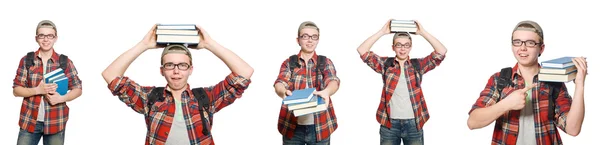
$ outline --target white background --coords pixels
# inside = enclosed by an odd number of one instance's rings
[[[448,49],[447,57],[440,66],[425,75],[422,85],[432,119],[424,126],[426,144],[490,144],[494,124],[478,130],[469,130],[466,124],[469,110],[491,75],[506,66],[513,66],[516,62],[511,53],[510,37],[514,25],[521,20],[535,20],[542,26],[545,36],[546,50],[539,60],[545,60],[566,55],[588,57],[589,74],[586,81],[586,115],[580,136],[575,137],[559,132],[565,144],[593,144],[595,131],[599,129],[597,111],[598,93],[594,91],[598,86],[598,57],[593,52],[597,47],[598,22],[597,15],[600,11],[593,4],[577,1],[561,2],[533,1],[470,2],[458,1],[362,1],[358,2],[336,1],[221,1],[217,2],[197,1],[192,2],[104,1],[95,2],[3,1],[0,5],[0,38],[4,71],[0,71],[0,100],[1,104],[0,137],[1,144],[15,144],[18,133],[18,119],[22,98],[13,97],[11,88],[18,62],[27,52],[36,50],[38,46],[34,38],[36,25],[40,20],[49,19],[57,24],[59,37],[55,45],[56,51],[67,55],[73,60],[83,82],[83,96],[68,103],[71,109],[66,131],[66,145],[95,144],[144,144],[145,132],[143,115],[137,114],[109,92],[100,74],[115,58],[139,42],[154,23],[194,23],[204,27],[216,41],[238,54],[255,69],[251,84],[242,98],[215,115],[213,131],[215,143],[224,145],[243,144],[281,144],[281,136],[277,129],[277,122],[281,101],[275,94],[272,87],[282,61],[300,49],[295,40],[298,25],[305,20],[314,21],[321,29],[321,39],[316,52],[332,58],[342,82],[338,93],[332,96],[338,120],[339,127],[331,137],[331,144],[379,144],[379,125],[374,117],[379,103],[382,84],[381,77],[360,60],[356,49],[363,41],[381,28],[388,18],[419,20],[427,31],[439,39]],[[230,71],[219,59],[206,50],[193,50],[195,70],[188,82],[194,87],[212,85],[222,80]],[[161,50],[149,50],[140,56],[129,68],[126,75],[143,85],[162,85],[167,84],[159,72],[159,57]],[[434,50],[421,36],[413,36],[414,43],[411,57],[423,57]],[[371,49],[381,55],[393,55],[391,48],[392,35],[385,35]],[[568,83],[569,94],[573,95],[574,83]]]

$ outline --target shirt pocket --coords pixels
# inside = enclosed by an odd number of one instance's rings
[[[154,116],[165,115],[167,113],[168,109],[168,104],[164,101],[162,102],[155,102],[150,108],[149,114],[150,116]]]

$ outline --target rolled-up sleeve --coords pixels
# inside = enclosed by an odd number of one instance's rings
[[[240,98],[251,82],[251,80],[242,76],[232,72],[222,81],[215,85],[210,87],[205,88],[211,103],[211,107],[214,113],[231,104],[237,99]]]
[[[119,96],[119,99],[135,111],[141,114],[145,114],[147,112],[146,101],[147,96],[155,86],[141,86],[132,80],[127,77],[123,77],[119,76],[114,79],[109,83],[108,88],[114,96]]]

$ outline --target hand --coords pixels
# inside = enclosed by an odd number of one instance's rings
[[[324,91],[318,91],[312,94],[315,95],[316,95],[324,99],[325,100],[325,104],[329,105],[330,98],[329,93],[328,93]]]
[[[150,30],[138,44],[138,45],[142,45],[144,48],[148,49],[152,49],[157,48],[156,39],[156,32],[157,24],[155,24]]]
[[[526,87],[526,88],[515,90],[512,92],[504,99],[501,101],[507,102],[510,107],[510,110],[521,110],[525,106],[527,94],[526,93],[537,85],[537,83],[535,83],[531,85]]]
[[[56,90],[57,86],[57,85],[53,83],[54,84],[47,84],[42,80],[35,89],[35,93],[38,94],[48,94],[50,92],[54,92]]]
[[[585,80],[585,78],[587,74],[587,62],[585,59],[585,57],[575,57],[577,58],[573,58],[572,60],[575,65],[577,69],[577,72],[576,77],[574,83],[577,85],[583,85]]]
[[[418,35],[422,35],[425,31],[420,23],[416,20],[414,20],[416,24],[417,28],[416,34]]]
[[[390,28],[390,24],[392,19],[389,19],[385,24],[380,30],[379,33],[386,34],[390,34],[391,32]]]
[[[54,105],[65,102],[66,101],[66,97],[60,95],[58,92],[54,91],[49,93],[48,93],[47,97],[49,102],[47,103],[51,103],[49,104]]]
[[[196,46],[192,46],[189,48],[196,49],[203,49],[211,47],[213,42],[212,38],[211,38],[205,30],[197,25],[196,26],[197,31],[198,29],[198,33],[200,37],[199,44]]]
[[[285,94],[283,98],[284,100],[287,96],[291,96],[292,94],[293,93],[289,90],[287,90],[286,89]]]

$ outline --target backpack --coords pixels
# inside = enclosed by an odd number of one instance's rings
[[[318,55],[317,62],[317,75],[322,74],[320,75],[324,75],[321,73],[323,73],[326,65],[326,56],[320,55]],[[300,67],[300,65],[298,62],[298,55],[291,55],[289,58],[288,65],[291,72],[293,72],[294,69]],[[321,82],[317,81],[315,82],[319,83]],[[321,85],[316,85],[319,86]]]
[[[34,65],[35,53],[36,52],[28,52],[25,58],[25,64],[26,68],[28,68]],[[68,58],[66,55],[60,54],[59,59],[59,68],[60,68],[64,71],[66,70]]]
[[[420,76],[418,72],[418,71],[420,68],[420,64],[418,60],[419,59],[414,58],[409,60],[410,61],[414,71],[413,71],[415,78],[416,76],[416,81],[415,83],[417,87],[420,87]],[[384,65],[384,71],[388,70],[386,69],[394,66],[395,57],[389,57],[385,60]],[[381,76],[383,76],[384,82],[385,84],[385,73]]]
[[[192,91],[195,99],[200,107],[199,109],[203,127],[202,133],[205,135],[209,135],[210,132],[208,130],[209,126],[209,123],[212,124],[212,119],[207,119],[204,116],[205,110],[209,117],[209,118],[213,118],[212,117],[213,114],[209,111],[208,110],[210,106],[210,102],[208,96],[203,88],[193,88]],[[164,87],[155,87],[148,96],[147,99],[147,106],[150,107],[156,102],[158,101],[160,102],[164,101],[163,93]],[[149,122],[148,121],[147,124],[149,126]],[[145,120],[149,121],[148,118]],[[149,112],[146,113],[149,115]]]
[[[552,121],[554,120],[555,112],[554,110],[555,106],[554,104],[558,96],[560,88],[562,84],[559,82],[543,82],[548,85],[550,90],[549,91],[550,95],[548,107],[548,118],[551,122]],[[512,73],[512,67],[505,67],[507,68],[503,68],[500,72],[500,77],[499,77],[497,82],[496,87],[500,93],[508,86],[514,87],[515,84],[512,81],[512,77],[511,79]],[[500,102],[500,97],[496,100],[496,102]]]

